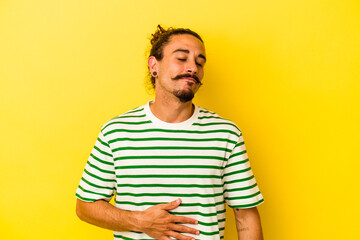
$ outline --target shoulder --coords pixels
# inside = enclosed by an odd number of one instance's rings
[[[214,112],[209,110],[202,107],[198,107],[199,109],[198,120],[198,124],[205,127],[223,129],[227,129],[234,132],[239,136],[241,135],[241,131],[239,127],[232,121],[228,119],[221,116]]]
[[[136,125],[144,123],[146,123],[146,115],[144,109],[144,105],[137,107],[128,111],[109,120],[104,124],[102,125],[101,130],[103,133],[107,133],[115,128],[124,127],[131,125]]]

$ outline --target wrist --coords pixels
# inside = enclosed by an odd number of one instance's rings
[[[129,230],[132,231],[143,232],[142,230],[141,223],[142,215],[142,211],[129,211],[128,214],[128,218]]]

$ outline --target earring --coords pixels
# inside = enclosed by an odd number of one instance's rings
[[[153,76],[156,76],[157,74],[157,72],[155,70],[153,73]]]

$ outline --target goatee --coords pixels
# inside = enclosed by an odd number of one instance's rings
[[[173,92],[174,96],[176,96],[181,102],[185,103],[193,99],[194,97],[194,92],[190,90],[191,91],[184,91],[178,90]]]

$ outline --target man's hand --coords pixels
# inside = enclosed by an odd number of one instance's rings
[[[176,200],[165,204],[159,204],[151,207],[145,210],[146,211],[137,212],[137,216],[135,218],[139,220],[137,224],[138,228],[137,231],[143,232],[150,236],[159,240],[171,240],[170,236],[180,240],[194,240],[195,238],[178,233],[190,233],[195,235],[199,235],[199,231],[193,228],[192,228],[178,224],[179,223],[198,224],[197,220],[191,218],[173,215],[167,211],[177,208],[181,202],[180,198]]]
[[[159,240],[171,240],[170,236],[180,240],[189,240],[194,239],[194,237],[186,236],[180,233],[189,233],[198,235],[200,231],[177,223],[197,224],[197,220],[188,217],[176,216],[167,211],[177,208],[180,205],[181,201],[180,199],[167,203],[153,206],[143,211],[129,211],[120,209],[105,201],[101,200],[93,202],[85,202],[77,199],[77,205],[76,212],[80,219],[94,225],[115,231],[136,231],[145,233],[150,236]]]

